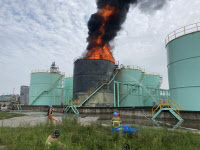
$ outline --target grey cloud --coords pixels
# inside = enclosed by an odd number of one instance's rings
[[[154,11],[162,9],[164,6],[165,5],[166,5],[169,0],[139,0],[138,5],[141,11],[145,12],[146,13],[153,13]]]
[[[79,57],[86,47],[87,28],[87,22],[91,14],[97,11],[95,1],[89,0],[58,0],[63,2],[61,4],[56,0],[50,0],[42,1],[44,6],[40,6],[39,0],[32,1],[28,0],[21,1],[15,0],[0,0],[0,66],[1,70],[0,79],[0,94],[5,93],[12,93],[12,89],[15,88],[17,94],[21,85],[30,85],[30,72],[34,69],[48,69],[52,61],[56,61],[59,66],[60,70],[69,75],[73,73],[73,61],[75,57]],[[188,24],[193,23],[198,21],[200,12],[199,8],[200,2],[199,0],[194,0],[192,3],[187,0],[174,0],[169,3],[163,3],[153,0],[149,1],[141,0],[141,4],[139,4],[129,11],[125,24],[119,34],[114,41],[115,46],[114,51],[114,56],[116,60],[125,65],[138,65],[150,72],[158,72],[164,75],[163,89],[168,87],[167,78],[167,71],[166,52],[164,43],[164,39],[167,35],[169,33],[178,28]],[[150,10],[157,10],[161,8],[164,8],[153,16],[146,15],[146,13],[150,13]],[[27,14],[31,13],[38,17],[36,21]],[[18,15],[13,14],[12,9],[15,9]],[[148,5],[149,10],[146,9]]]

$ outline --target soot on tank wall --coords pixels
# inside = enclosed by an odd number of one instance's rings
[[[114,63],[110,61],[97,59],[81,59],[74,62],[74,76],[73,81],[74,79],[73,86],[73,98],[74,100],[78,98],[77,94],[81,92],[82,93],[86,93],[91,89],[95,87],[96,85],[97,84],[103,80],[104,82],[112,76],[115,69],[116,68]],[[109,86],[111,91],[113,91],[113,86]]]

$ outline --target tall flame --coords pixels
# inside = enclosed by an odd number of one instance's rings
[[[101,33],[101,34],[93,38],[92,41],[96,46],[89,49],[86,55],[86,59],[102,59],[111,61],[115,63],[115,61],[113,57],[111,52],[111,48],[108,42],[105,43],[102,38],[105,33],[105,26],[106,22],[109,18],[111,16],[115,13],[116,9],[115,7],[108,5],[105,6],[105,7],[101,9],[98,13],[103,19],[102,23],[99,29],[99,30]]]

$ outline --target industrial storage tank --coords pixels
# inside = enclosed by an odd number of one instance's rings
[[[119,69],[118,73],[115,80],[116,84],[115,83],[116,88],[116,92],[115,96],[117,101],[119,101],[119,106],[122,107],[142,106],[143,106],[141,91],[141,89],[138,85],[140,84],[143,79],[144,75],[144,73],[140,67],[136,66],[127,66],[121,65]],[[117,97],[119,94],[119,98]],[[116,87],[119,86],[119,88]]]
[[[194,111],[199,111],[200,109],[200,31],[200,23],[196,23],[184,27],[177,30],[168,35],[166,39],[166,45],[168,60],[168,73],[170,96],[173,100],[174,99],[182,106],[187,110]]]
[[[160,87],[162,83],[162,76],[158,74],[154,73],[150,74],[145,73],[144,79],[142,81],[142,86],[143,88],[142,93],[144,106],[152,106],[159,100],[160,96],[159,90],[156,89],[160,89]]]
[[[74,68],[73,89],[73,101],[77,102],[78,101],[81,103],[92,94],[95,90],[97,88],[101,85],[108,82],[107,81],[114,75],[114,71],[116,67],[114,63],[112,61],[97,59],[79,59],[74,62]],[[102,87],[95,95],[90,98],[89,103],[88,101],[83,105],[86,106],[113,106],[113,83],[110,83],[110,85]]]
[[[55,63],[52,63],[52,65],[50,71],[33,71],[31,74],[30,92],[29,95],[29,105],[50,105],[48,104],[57,105],[61,105],[62,97],[62,79],[64,78],[64,74],[59,71],[58,69],[59,68],[55,66]]]
[[[63,104],[66,105],[70,102],[69,101],[73,98],[73,77],[68,77],[64,79],[64,89]]]

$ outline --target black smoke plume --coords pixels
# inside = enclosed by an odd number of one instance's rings
[[[89,29],[87,41],[88,43],[87,49],[88,51],[93,48],[98,46],[99,47],[103,46],[102,47],[106,44],[110,45],[109,44],[109,42],[113,40],[117,34],[117,32],[121,29],[121,25],[124,23],[131,4],[137,4],[138,2],[138,6],[142,12],[151,12],[155,10],[161,9],[166,3],[167,0],[98,0],[96,1],[97,5],[98,11],[94,14],[91,15],[90,19],[87,24]],[[115,7],[117,11],[109,17],[109,18],[106,22],[104,27],[105,31],[105,34],[101,37],[102,41],[101,45],[97,45],[97,43],[94,39],[100,35],[102,35],[101,31],[99,30],[102,24],[103,20],[102,16],[97,13],[101,10],[107,6],[107,5]]]
[[[121,28],[121,26],[124,22],[126,18],[127,14],[129,10],[130,4],[138,3],[137,2],[137,0],[97,0],[97,7],[99,12],[102,8],[106,7],[106,5],[113,6],[115,7],[117,11],[106,21],[105,26],[105,33],[102,37],[102,47],[105,43],[109,43],[112,40],[114,39],[117,34],[117,33]],[[89,50],[96,46],[97,43],[93,41],[94,37],[96,37],[102,34],[99,30],[100,27],[102,23],[103,19],[98,13],[96,13],[91,15],[91,17],[89,21],[88,22],[88,27],[89,31],[88,33],[89,35],[87,39],[88,44],[87,49],[88,50]]]

